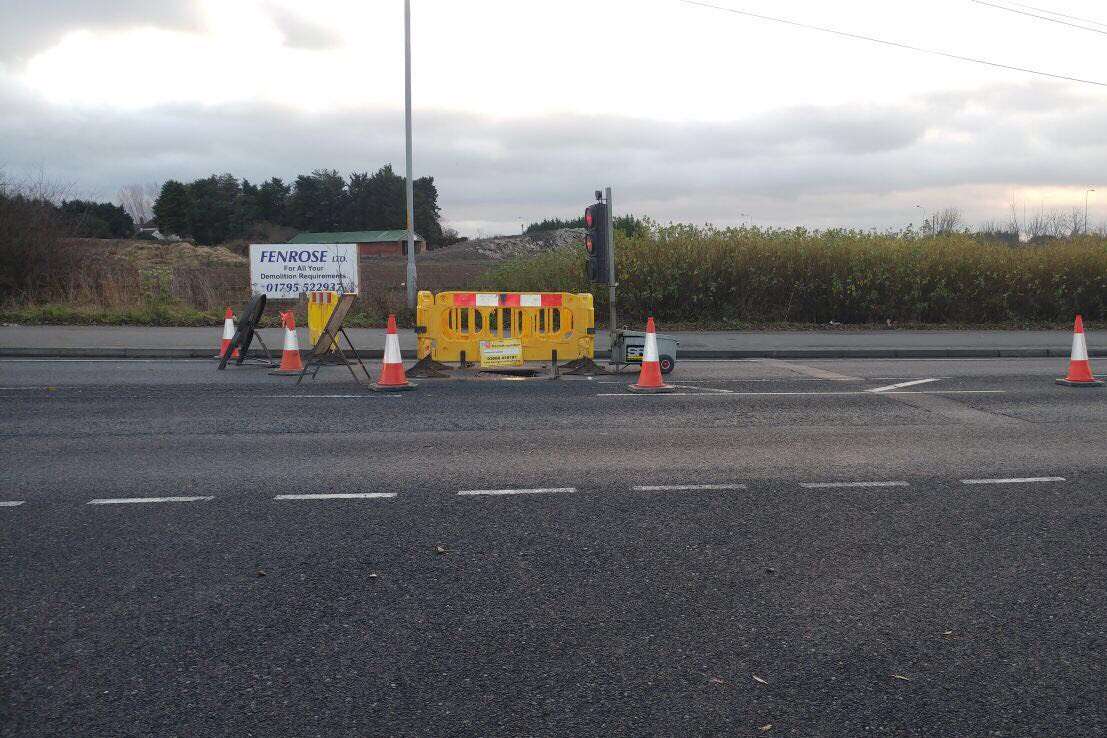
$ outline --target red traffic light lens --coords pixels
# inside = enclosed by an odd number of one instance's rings
[[[592,228],[594,220],[593,219],[593,215],[591,209],[587,209],[585,213],[585,224],[587,228]]]
[[[592,253],[593,249],[593,240],[591,236],[586,236],[585,241],[585,248],[588,253]]]

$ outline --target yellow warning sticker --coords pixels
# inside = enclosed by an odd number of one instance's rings
[[[503,340],[480,341],[480,364],[482,368],[518,367],[523,365],[522,348],[522,339],[501,339]]]

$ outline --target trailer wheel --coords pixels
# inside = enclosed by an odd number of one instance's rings
[[[660,370],[663,375],[666,375],[671,373],[675,367],[675,361],[670,355],[661,355],[659,358]]]

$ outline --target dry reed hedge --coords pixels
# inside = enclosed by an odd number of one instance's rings
[[[967,233],[925,237],[842,231],[719,229],[669,225],[640,238],[617,238],[618,307],[627,317],[650,315],[671,323],[872,323],[890,320],[905,323],[955,323],[1066,322],[1078,311],[1093,320],[1107,319],[1107,240],[1090,236],[1041,246],[1010,246],[985,243]],[[571,248],[506,263],[484,276],[479,286],[499,290],[553,290],[588,291],[583,250]],[[597,302],[602,306],[607,290],[596,289]]]

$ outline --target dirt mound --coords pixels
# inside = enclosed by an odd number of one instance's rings
[[[503,236],[471,240],[428,253],[425,258],[429,260],[457,261],[500,260],[522,256],[534,255],[540,252],[571,245],[583,244],[585,230],[577,228],[566,228],[530,234]]]
[[[249,263],[247,259],[222,247],[200,246],[185,242],[166,243],[135,240],[70,239],[67,243],[75,247],[88,251],[90,256],[125,262],[141,270],[173,268],[209,268],[244,267]]]

